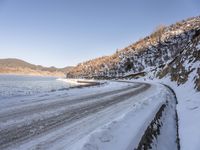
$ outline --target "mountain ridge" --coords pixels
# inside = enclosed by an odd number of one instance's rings
[[[20,59],[14,58],[6,58],[4,59],[0,59],[0,74],[9,74],[26,75],[31,75],[48,76],[54,76],[65,77],[65,73],[69,71],[72,67],[58,68],[51,66],[53,67],[44,67],[40,65],[36,65],[32,64]]]

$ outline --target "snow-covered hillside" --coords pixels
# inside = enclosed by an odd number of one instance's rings
[[[167,75],[169,75],[171,80],[177,82],[178,85],[183,84],[188,80],[189,74],[195,74],[193,82],[196,89],[200,91],[200,71],[199,67],[200,55],[200,48],[199,44],[200,40],[200,17],[194,17],[177,23],[167,27],[162,27],[158,28],[155,32],[143,39],[121,50],[119,50],[111,56],[103,57],[92,60],[82,63],[75,67],[69,72],[69,76],[77,77],[98,78],[109,78],[124,77],[137,78],[145,75],[151,71],[151,78],[162,78]]]
[[[178,101],[177,109],[179,120],[179,124],[180,144],[182,150],[198,150],[200,146],[200,133],[199,129],[200,123],[200,16],[181,21],[168,27],[160,26],[154,33],[123,49],[118,51],[111,56],[103,57],[88,61],[80,64],[76,67],[72,69],[69,75],[74,77],[101,78],[107,79],[112,78],[126,79],[143,81],[164,83],[172,88],[176,93]]]

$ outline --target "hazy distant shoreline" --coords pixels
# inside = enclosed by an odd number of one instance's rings
[[[65,76],[66,75],[60,76],[62,75],[58,76],[60,75],[55,75],[41,74],[33,73],[35,74],[29,73],[19,73],[21,72],[15,73],[9,72],[7,73],[0,73],[0,75],[7,75],[20,76],[29,76],[42,77],[51,77],[64,78]]]
[[[0,74],[6,74],[19,75],[23,75],[40,76],[46,76],[61,77],[65,77],[65,73],[72,67],[59,68],[53,67],[44,67],[40,65],[37,65],[31,64],[22,60],[13,58],[10,58],[6,59],[0,59]]]

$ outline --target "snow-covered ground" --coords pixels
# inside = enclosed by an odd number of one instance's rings
[[[19,105],[24,105],[28,104],[29,105],[32,103],[39,102],[44,103],[48,103],[52,101],[57,101],[60,99],[62,99],[68,97],[73,98],[77,98],[81,96],[86,96],[91,94],[96,94],[100,92],[107,91],[117,90],[117,89],[126,87],[128,85],[123,83],[110,82],[108,87],[108,83],[102,84],[101,86],[87,87],[80,89],[73,88],[75,89],[62,90],[53,92],[49,92],[47,93],[43,92],[38,94],[18,97],[4,98],[0,98],[0,104],[1,102],[0,109],[1,110],[2,110],[6,108],[10,109],[10,106],[14,107],[13,108]]]
[[[93,83],[97,82],[96,81],[92,79],[86,79],[88,80],[84,79],[78,79],[64,78],[60,78],[56,80],[61,81],[62,81],[66,82],[70,84],[79,85],[87,85]],[[102,81],[97,81],[100,82],[104,82]]]
[[[179,86],[174,82],[171,81],[169,77],[166,77],[162,79],[151,78],[151,80],[147,77],[138,79],[133,81],[139,82],[152,83],[160,83],[165,84],[169,86],[173,89],[176,94],[178,102],[177,107],[179,130],[180,144],[181,150],[199,150],[200,146],[200,129],[199,131],[200,123],[200,92],[197,92],[194,88],[194,83],[193,78],[194,80],[194,74],[190,74],[188,81],[184,84]]]
[[[166,103],[166,101],[170,101],[170,107],[165,114],[165,115],[161,121],[165,125],[163,129],[161,129],[161,136],[157,139],[155,139],[153,147],[154,150],[169,150],[167,149],[175,150],[177,149],[176,138],[176,127],[174,118],[175,116],[173,107],[176,106],[172,104],[175,100],[172,93],[165,88],[164,86],[160,85],[152,85],[151,90],[147,91],[150,93],[144,93],[143,98],[136,102],[132,103],[131,101],[132,97],[129,102],[128,100],[128,105],[131,104],[131,106],[127,106],[126,111],[122,115],[115,119],[111,121],[97,130],[93,131],[86,139],[86,144],[84,140],[84,146],[80,145],[82,148],[77,147],[77,149],[85,149],[83,150],[89,149],[110,150],[114,149],[115,150],[132,150],[133,148],[137,148],[142,136],[152,120],[153,120],[161,105]],[[136,99],[139,97],[135,97]]]
[[[200,146],[200,133],[199,129],[200,125],[200,92],[196,92],[194,89],[194,85],[191,77],[189,80],[186,84],[178,86],[175,83],[171,82],[170,81],[170,80],[166,78],[166,79],[162,81],[162,82],[171,86],[175,92],[177,96],[178,103],[177,105],[177,109],[179,120],[179,133],[181,150],[199,150]]]
[[[147,84],[123,82],[107,82],[107,83],[99,86],[80,88],[82,89],[72,89],[59,94],[51,95],[35,96],[26,97],[18,99],[13,98],[5,101],[1,100],[0,111],[0,149],[18,149],[22,150],[35,149],[48,149],[85,150],[108,150],[112,149],[119,150],[130,150],[137,146],[147,127],[154,117],[161,105],[166,102],[166,99],[174,101],[173,96],[164,86],[157,84]]]

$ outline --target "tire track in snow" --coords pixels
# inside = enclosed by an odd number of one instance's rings
[[[95,113],[103,109],[108,108],[108,107],[126,100],[131,97],[136,95],[148,89],[151,86],[148,84],[141,84],[136,87],[135,85],[118,90],[96,94],[91,95],[83,98],[82,100],[81,98],[74,100],[68,101],[64,104],[68,105],[73,102],[78,103],[88,101],[93,101],[93,99],[98,99],[98,101],[95,100],[93,103],[86,104],[85,106],[81,106],[80,108],[70,109],[71,110],[66,109],[62,114],[60,114],[45,118],[41,120],[34,121],[29,124],[25,124],[21,126],[20,127],[16,126],[9,128],[9,127],[0,131],[0,149],[8,148],[8,147],[23,141],[27,139],[30,139],[43,134],[47,132],[53,132],[54,129],[60,127],[65,124],[66,126],[80,119]],[[64,101],[62,101],[61,104],[59,102],[57,103],[50,104],[44,108],[45,107],[40,107],[39,110],[36,106],[34,110],[34,108],[31,108],[30,112],[27,112],[29,108],[23,109],[17,113],[13,116],[10,113],[7,117],[12,120],[12,117],[16,117],[19,115],[23,115],[25,116],[38,111],[44,111],[48,109],[55,109],[53,108],[62,106]],[[58,104],[54,107],[52,107],[56,104]],[[6,118],[5,116],[4,119]]]

